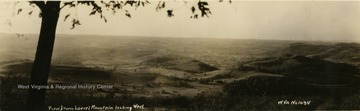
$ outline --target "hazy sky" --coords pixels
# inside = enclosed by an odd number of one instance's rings
[[[210,2],[210,7],[213,14],[208,18],[190,19],[191,13],[190,8],[194,3],[190,2],[186,4],[182,2],[169,2],[166,9],[173,9],[175,17],[169,18],[167,16],[165,10],[157,12],[155,10],[156,2],[152,2],[152,4],[145,7],[140,7],[137,9],[127,7],[132,15],[131,19],[124,16],[124,11],[113,15],[110,10],[105,14],[109,21],[106,23],[97,16],[89,16],[91,8],[83,6],[76,8],[62,10],[57,29],[57,33],[66,34],[93,34],[145,36],[178,37],[205,37],[228,38],[261,39],[301,40],[349,41],[353,41],[360,42],[360,1],[265,1],[234,1],[231,5],[227,2],[222,3],[214,2]],[[38,33],[40,29],[40,19],[37,15],[39,10],[35,7],[31,7],[26,3],[21,3],[17,5],[9,5],[7,1],[0,4],[0,32],[21,33]],[[82,25],[77,27],[73,30],[70,30],[72,17],[78,18]],[[64,15],[70,13],[72,16],[69,20],[64,22]],[[18,15],[14,14],[20,6],[24,8],[22,12]],[[26,15],[30,10],[35,10],[32,16]]]

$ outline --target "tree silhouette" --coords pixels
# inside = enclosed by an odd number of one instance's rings
[[[79,5],[83,5],[87,6],[92,7],[90,15],[99,15],[101,19],[107,22],[107,18],[103,15],[103,11],[111,11],[115,13],[119,10],[125,10],[125,16],[130,18],[132,17],[128,10],[126,10],[122,7],[126,6],[130,6],[136,8],[145,6],[151,3],[147,0],[134,0],[112,1],[105,1],[102,0],[98,1],[29,1],[30,5],[34,5],[38,7],[41,11],[39,15],[42,20],[41,24],[41,28],[34,62],[32,68],[31,72],[30,85],[47,85],[48,78],[49,74],[51,61],[53,50],[57,24],[59,17],[60,11],[64,8],[73,8]],[[44,111],[48,109],[45,105],[45,100],[46,90],[44,89],[38,90],[29,88],[28,92],[27,101],[27,107],[29,111]],[[208,17],[208,14],[211,14],[210,9],[207,7],[209,3],[202,1],[198,0],[196,5],[192,6],[190,9],[192,12],[191,18],[197,19],[199,15]],[[155,10],[159,11],[166,8],[166,2],[162,1],[158,1],[158,5],[157,5]],[[71,20],[72,24],[71,29],[74,29],[77,25],[81,25],[80,21],[75,18]],[[174,17],[174,10],[168,8],[167,13],[168,17]],[[66,14],[64,20],[65,22],[72,15]],[[24,11],[20,8],[17,12],[18,14]],[[26,13],[30,15],[34,12],[33,11]],[[222,3],[222,0],[218,1]],[[197,12],[200,12],[198,15]]]

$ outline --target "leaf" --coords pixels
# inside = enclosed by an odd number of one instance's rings
[[[110,6],[110,4],[105,4],[105,7],[109,8]]]
[[[67,14],[64,19],[65,22],[67,19],[70,15],[71,14]]]
[[[21,7],[19,10],[18,8],[17,14],[20,14],[22,11]]]
[[[32,15],[33,11],[31,11],[27,14],[30,16]]]
[[[173,17],[174,16],[173,11],[174,10],[167,10],[168,17]]]
[[[131,18],[131,14],[126,10],[126,11],[125,15],[130,18]]]
[[[116,4],[112,7],[119,9],[121,8],[119,2],[118,4]]]
[[[74,29],[76,27],[74,26],[81,25],[80,21],[76,19],[73,19],[72,23],[73,21],[72,26],[70,29]]]
[[[160,9],[160,2],[161,4],[160,0],[158,4],[156,7],[156,11],[159,11]]]
[[[139,2],[138,0],[136,7],[139,7],[141,4],[140,0]]]
[[[196,9],[195,9],[194,5],[191,9],[192,13],[194,14]]]
[[[163,5],[162,3],[161,8],[165,8],[165,2],[163,2]]]
[[[203,2],[199,1],[198,3],[198,7],[201,12],[201,16],[204,17],[205,15],[208,16],[208,13],[211,14],[210,9],[206,7],[208,4],[207,2]]]
[[[132,6],[137,2],[133,0],[127,0],[124,5],[130,4]]]
[[[94,15],[96,12],[97,11],[93,11],[88,15]]]
[[[63,7],[67,6],[68,5],[71,7],[75,7],[76,5],[75,6],[74,1],[70,1],[72,2],[64,2],[64,6]]]

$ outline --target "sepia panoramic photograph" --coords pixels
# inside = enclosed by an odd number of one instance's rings
[[[72,0],[38,0],[34,1],[20,0],[0,0],[0,111],[231,111],[254,110],[360,110],[360,1],[296,0],[152,0],[88,0],[84,1]]]

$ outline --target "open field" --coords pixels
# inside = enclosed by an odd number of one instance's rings
[[[360,45],[356,43],[301,42],[296,41],[252,40],[229,39],[181,38],[133,37],[97,36],[75,35],[59,35],[56,40],[52,64],[52,68],[50,72],[49,84],[109,84],[114,85],[114,89],[104,90],[49,90],[47,100],[48,105],[87,105],[96,104],[100,105],[113,104],[122,105],[145,104],[149,111],[159,108],[182,110],[215,110],[264,109],[360,109],[358,105],[360,98],[359,87]],[[31,68],[37,41],[36,35],[26,35],[20,38],[10,34],[2,34],[0,38],[0,74],[2,78],[1,83],[1,92],[2,102],[10,100],[3,99],[15,92],[6,92],[11,89],[23,97],[26,91],[17,89],[16,84],[26,84]],[[310,105],[278,105],[281,100],[313,101]],[[61,99],[61,97],[70,97],[71,99]],[[19,97],[20,104],[24,98]],[[2,104],[2,108],[7,107]]]

